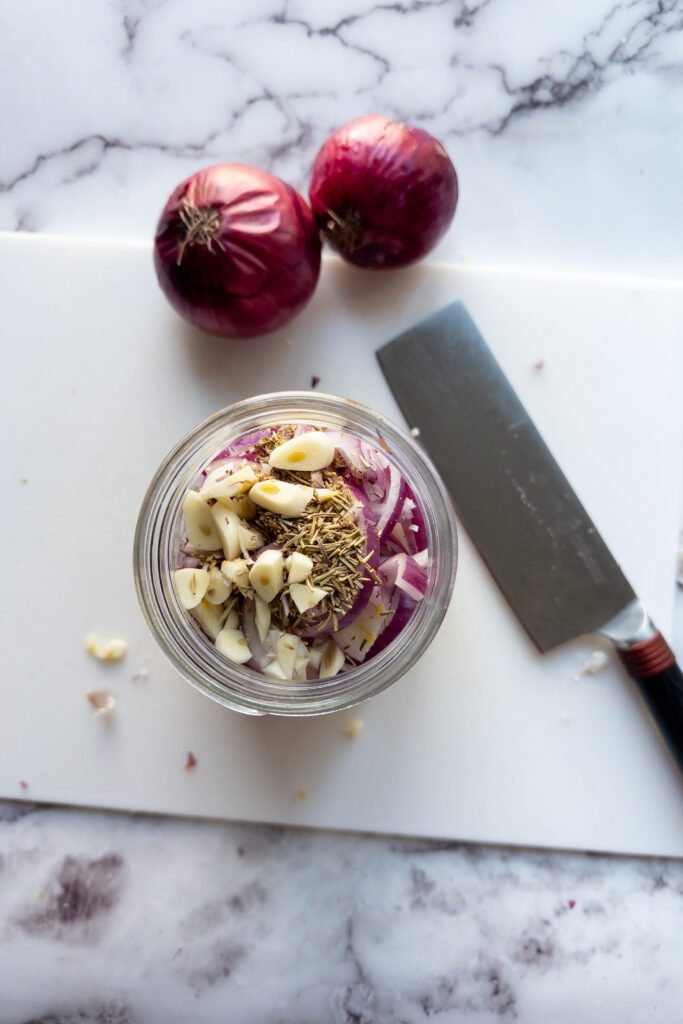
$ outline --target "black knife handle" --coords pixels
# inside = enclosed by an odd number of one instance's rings
[[[629,674],[635,680],[646,703],[679,767],[683,773],[683,673],[678,665],[674,654],[661,634],[657,632],[654,636],[625,648],[617,648],[620,657]]]

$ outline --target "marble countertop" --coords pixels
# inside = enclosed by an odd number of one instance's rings
[[[27,0],[0,5],[0,229],[150,238],[164,198],[178,180],[205,164],[232,159],[265,166],[304,190],[312,158],[329,131],[354,116],[375,110],[422,125],[445,141],[460,174],[461,198],[455,224],[434,255],[444,259],[677,277],[682,267],[683,0],[401,0],[381,3],[347,0],[70,0],[70,4]],[[424,1021],[601,1022],[683,1021],[683,863],[489,848],[88,813],[16,803],[0,807],[0,1024],[223,1024],[394,1024]]]

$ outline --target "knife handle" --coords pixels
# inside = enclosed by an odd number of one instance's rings
[[[661,633],[657,632],[653,636],[626,647],[617,647],[618,654],[629,674],[636,682],[645,701],[679,767],[683,773],[683,673],[678,665],[674,654]]]

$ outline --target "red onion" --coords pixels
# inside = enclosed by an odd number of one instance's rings
[[[379,573],[387,581],[407,594],[413,600],[418,601],[425,597],[428,585],[428,575],[425,568],[421,566],[410,556],[404,552],[386,558],[379,566]]]
[[[395,593],[398,598],[392,600],[393,612],[388,618],[387,623],[372,647],[372,656],[376,655],[386,648],[404,629],[411,617],[416,607],[416,602],[397,589]]]
[[[320,271],[320,239],[308,204],[293,188],[267,172],[240,164],[224,164],[200,171],[179,185],[169,198],[157,226],[154,251],[155,267],[161,288],[177,312],[198,327],[210,333],[228,337],[245,338],[269,332],[285,324],[302,309],[314,291]]]
[[[422,129],[394,122],[383,116],[371,115],[354,120],[334,133],[323,146],[315,160],[310,188],[310,200],[318,226],[329,243],[345,259],[359,267],[377,269],[403,266],[421,258],[434,247],[453,219],[458,197],[458,179],[453,165],[442,144]]]

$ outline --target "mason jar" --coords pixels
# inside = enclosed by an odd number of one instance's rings
[[[457,533],[450,500],[436,469],[410,436],[372,409],[348,399],[319,393],[290,391],[252,397],[217,412],[181,439],[157,469],[142,503],[134,539],[134,575],[140,605],[153,636],[177,672],[200,691],[225,707],[242,713],[290,716],[313,716],[346,709],[384,690],[416,663],[433,639],[447,611],[454,583],[457,559]],[[424,518],[429,554],[428,590],[399,634],[381,652],[329,679],[282,682],[224,658],[180,603],[172,581],[183,533],[182,503],[187,490],[195,484],[203,468],[225,448],[247,434],[284,423],[316,425],[341,430],[376,448],[380,445],[410,486]]]

